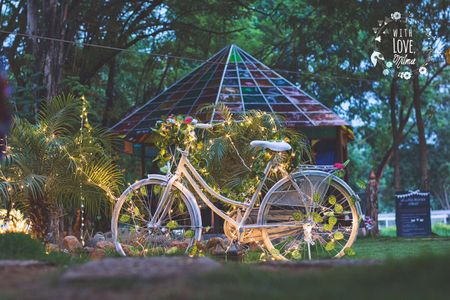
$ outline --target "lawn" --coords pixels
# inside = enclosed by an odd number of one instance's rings
[[[381,237],[379,238],[358,238],[353,247],[356,253],[355,259],[356,258],[387,259],[399,259],[413,257],[433,255],[441,255],[450,254],[450,237],[417,238],[412,239],[402,238]]]
[[[88,298],[103,297],[107,295],[108,299],[148,299],[149,297],[159,299],[336,299],[447,299],[450,292],[449,278],[450,262],[450,238],[443,237],[407,239],[382,237],[378,238],[359,238],[354,246],[357,255],[350,259],[380,259],[384,262],[378,265],[342,266],[319,268],[302,267],[269,269],[262,264],[251,264],[231,262],[225,263],[224,267],[213,272],[197,276],[171,278],[154,281],[134,280],[119,278],[112,280],[98,280],[82,282],[62,282],[58,280],[69,261],[58,259],[52,261],[58,265],[48,272],[35,273],[31,272],[19,276],[20,281],[15,288],[14,279],[4,284],[0,281],[0,299],[18,299],[31,292],[35,299],[68,299],[81,293]],[[15,252],[18,258],[42,258],[41,254],[25,255],[29,251],[28,247],[22,247]],[[1,258],[14,258],[13,251],[7,256],[4,250]],[[6,271],[0,269],[0,276],[6,276]]]

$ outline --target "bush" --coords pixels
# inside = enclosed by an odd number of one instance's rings
[[[30,235],[22,233],[8,233],[4,234],[0,234],[0,259],[17,259],[21,260],[28,259],[45,261],[53,264],[62,266],[85,262],[88,260],[87,256],[83,253],[76,255],[72,255],[62,252],[56,252],[46,253],[46,251],[44,243],[37,239],[33,239]]]
[[[31,238],[31,236],[23,233],[8,233],[6,234],[0,234],[0,259],[38,259],[42,258],[45,254],[45,246],[41,241]]]

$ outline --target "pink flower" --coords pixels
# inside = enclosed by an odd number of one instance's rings
[[[193,118],[189,117],[187,117],[184,121],[185,124],[188,124],[192,122],[193,120]]]
[[[345,168],[344,164],[340,163],[336,163],[332,166],[334,166],[334,168],[339,169],[344,169]]]

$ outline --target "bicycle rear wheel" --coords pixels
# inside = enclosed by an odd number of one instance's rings
[[[274,225],[274,228],[263,229],[263,239],[266,247],[275,259],[286,260],[310,259],[339,257],[352,252],[351,247],[357,234],[359,219],[353,193],[348,186],[337,177],[328,173],[320,171],[306,171],[292,175],[293,182],[287,178],[283,179],[270,190],[262,202],[258,220],[259,224]],[[287,226],[276,226],[281,223]]]
[[[169,196],[160,216],[156,222],[152,222],[152,218],[159,204],[162,196],[167,187],[167,178],[160,175],[151,175],[146,179],[141,180],[130,186],[121,196],[116,203],[111,224],[114,243],[119,254],[123,256],[149,256],[153,255],[185,253],[201,238],[201,221],[200,214],[193,195],[177,182],[172,186]]]

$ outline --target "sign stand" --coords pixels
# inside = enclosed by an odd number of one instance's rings
[[[395,197],[396,201],[396,217],[397,237],[420,237],[431,236],[432,232],[431,228],[430,205],[430,192],[412,191],[413,192],[401,193],[396,193]]]

